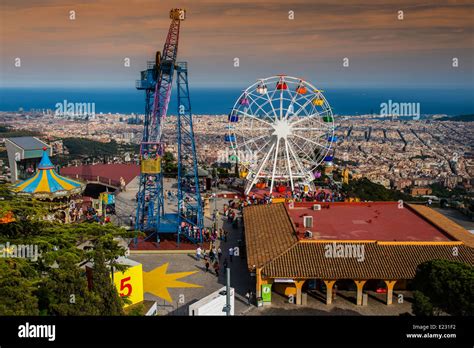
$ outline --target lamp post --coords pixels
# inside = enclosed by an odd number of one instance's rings
[[[230,268],[226,268],[226,304],[223,310],[226,314],[226,316],[230,316],[231,314],[231,310],[230,291]]]
[[[216,170],[216,174],[215,179],[216,181],[213,189],[214,207],[213,218],[214,216],[214,229],[216,232],[218,227],[217,214],[217,192],[218,174]]]

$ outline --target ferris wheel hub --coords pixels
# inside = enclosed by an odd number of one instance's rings
[[[291,128],[290,123],[286,120],[277,120],[273,125],[274,130],[273,135],[276,135],[279,139],[283,138],[286,139],[290,134],[291,136]]]

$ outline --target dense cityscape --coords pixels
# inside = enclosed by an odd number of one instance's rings
[[[472,188],[471,180],[474,176],[474,126],[472,122],[438,121],[442,116],[430,117],[424,120],[411,120],[392,118],[377,119],[372,116],[346,116],[336,117],[336,134],[339,140],[336,146],[336,156],[339,163],[350,170],[354,178],[363,177],[387,187],[402,190],[413,187],[425,187],[437,183],[451,189],[459,185],[468,190]],[[32,131],[31,123],[35,124],[34,130],[43,138],[56,144],[55,153],[60,154],[67,153],[68,149],[61,146],[61,139],[78,137],[107,143],[112,140],[125,144],[140,144],[143,128],[142,124],[129,124],[143,119],[143,115],[97,114],[93,120],[77,120],[72,117],[56,116],[51,112],[24,112],[18,113],[0,112],[3,124],[13,131]],[[227,115],[194,115],[193,121],[200,164],[209,167],[218,162],[218,154],[222,147],[223,133],[228,120]],[[176,128],[176,117],[167,117],[164,124],[166,150],[177,156],[176,142],[169,131]],[[134,156],[123,155],[115,161],[133,160]]]

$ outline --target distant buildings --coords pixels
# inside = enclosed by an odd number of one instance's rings
[[[413,188],[410,190],[410,194],[415,197],[417,196],[430,195],[431,195],[432,191],[432,189],[424,187],[415,187],[417,188]]]
[[[355,177],[365,177],[388,188],[390,187],[402,190],[412,187],[426,187],[434,183],[440,183],[446,187],[453,188],[459,185],[472,190],[471,180],[474,176],[474,158],[472,150],[474,142],[474,122],[431,121],[419,120],[380,119],[368,117],[336,117],[336,134],[338,141],[335,145],[335,156],[341,168],[347,168]],[[68,137],[82,137],[104,142],[115,141],[126,144],[139,144],[142,137],[143,125],[127,122],[131,115],[113,114],[96,114],[96,118],[90,121],[59,119],[50,113],[32,113],[35,123],[35,131],[41,132],[51,140]],[[195,115],[193,121],[199,163],[209,166],[218,161],[218,152],[223,149],[225,128],[227,124],[227,116]],[[176,117],[168,116],[164,122],[164,139],[167,151],[177,155],[176,138],[170,135],[176,127]],[[31,120],[26,120],[23,114],[0,112],[7,125],[15,129],[31,130]],[[68,151],[59,144],[53,146],[55,152]]]

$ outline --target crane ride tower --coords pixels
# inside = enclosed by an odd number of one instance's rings
[[[185,20],[186,14],[185,9],[172,9],[169,14],[171,21],[170,26],[162,52],[156,51],[155,60],[147,63],[147,68],[141,72],[140,80],[136,81],[136,88],[145,91],[145,111],[143,136],[140,148],[140,173],[135,225],[137,232],[134,242],[136,247],[138,240],[138,231],[146,232],[146,240],[153,238],[159,239],[159,234],[176,234],[178,245],[183,236],[190,241],[196,243],[202,242],[203,214],[199,185],[197,159],[192,120],[191,106],[189,92],[187,62],[177,62],[178,47],[181,22]],[[165,199],[163,191],[163,172],[162,159],[166,151],[163,134],[164,130],[164,120],[167,114],[173,83],[175,77],[177,81],[177,125],[175,134],[166,134],[176,137],[177,151],[177,210],[172,212],[165,212]]]

